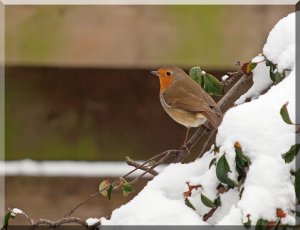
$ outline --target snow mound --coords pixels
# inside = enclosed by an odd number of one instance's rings
[[[268,68],[264,62],[259,63],[254,70],[254,87],[247,92],[245,97],[254,97],[258,99],[231,108],[225,115],[216,138],[216,144],[219,148],[219,152],[209,151],[200,159],[188,164],[172,164],[168,166],[157,176],[132,200],[118,209],[114,210],[110,219],[101,218],[102,225],[204,225],[208,224],[219,225],[241,225],[249,220],[254,226],[259,218],[271,222],[277,221],[280,213],[281,223],[295,225],[295,218],[292,212],[295,208],[296,199],[292,177],[290,171],[295,169],[295,160],[288,164],[282,159],[282,154],[288,151],[295,142],[295,127],[284,122],[279,112],[283,104],[289,101],[288,108],[291,119],[295,121],[295,60],[294,56],[295,34],[294,26],[295,22],[295,14],[293,13],[279,21],[270,33],[263,50],[266,58],[278,65],[278,69],[283,70],[289,69],[286,78],[276,85],[271,86],[271,83]],[[209,166],[214,157],[218,162],[221,157],[225,156],[231,171],[227,176],[237,183],[239,174],[236,168],[236,149],[234,145],[238,140],[244,155],[251,161],[243,186],[228,188],[226,184],[222,183],[228,190],[221,192],[217,190],[217,186],[221,183],[216,175],[216,165]],[[204,205],[200,198],[200,194],[204,195],[212,201],[219,197],[221,204],[207,221],[203,221],[203,217],[213,208]],[[191,185],[201,185],[201,187],[194,189],[188,198],[195,210],[187,206],[183,194],[189,187],[186,181]],[[258,95],[269,86],[270,90],[263,95]],[[256,61],[262,57],[255,57]],[[240,104],[244,100],[240,98]]]
[[[274,63],[278,64],[278,69],[280,72],[285,69],[294,69],[295,63],[295,45],[296,45],[295,41],[296,35],[295,37],[295,32],[296,24],[295,26],[296,17],[295,13],[293,13],[281,19],[274,27],[269,34],[267,41],[263,49],[263,52],[268,59]]]

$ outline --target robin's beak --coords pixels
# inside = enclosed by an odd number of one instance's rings
[[[159,75],[158,71],[150,71],[151,74],[155,76],[159,76]]]

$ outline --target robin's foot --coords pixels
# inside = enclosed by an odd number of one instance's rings
[[[190,153],[190,149],[187,147],[186,143],[182,145],[178,151],[177,156],[174,161],[174,163],[182,162]]]
[[[185,152],[186,154],[190,154],[190,150],[187,146],[185,142],[181,147],[180,150]]]

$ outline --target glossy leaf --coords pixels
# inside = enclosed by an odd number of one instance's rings
[[[188,198],[185,198],[185,204],[189,207],[194,210],[197,210],[195,208],[189,200]]]
[[[295,157],[298,153],[300,149],[300,144],[296,144],[292,146],[286,153],[282,154],[282,157],[285,161],[285,163],[289,163],[293,161]]]
[[[221,199],[219,195],[214,201],[215,206],[217,207],[221,206],[222,202],[221,204]]]
[[[215,208],[216,207],[213,201],[212,201],[204,195],[201,193],[201,200],[203,204],[207,207],[211,208]]]
[[[192,67],[189,72],[189,76],[195,81],[199,84],[202,85],[202,81],[203,82],[201,73],[202,71],[200,67],[198,66],[194,67]]]
[[[280,110],[280,114],[285,123],[289,124],[293,124],[293,123],[290,118],[287,108],[288,102],[286,102],[281,108]]]
[[[225,184],[226,184],[231,187],[236,187],[237,185],[238,184],[234,181],[228,178],[228,172],[231,172],[230,169],[229,165],[225,156],[225,154],[223,154],[218,161],[216,167],[216,174],[219,181]]]
[[[215,77],[209,74],[206,73],[201,75],[203,76],[204,89],[207,93],[211,95],[222,96],[223,94],[223,88],[220,81]]]

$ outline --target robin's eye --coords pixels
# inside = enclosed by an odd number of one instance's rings
[[[166,71],[166,75],[169,76],[172,74],[172,73],[168,71],[167,73]]]

